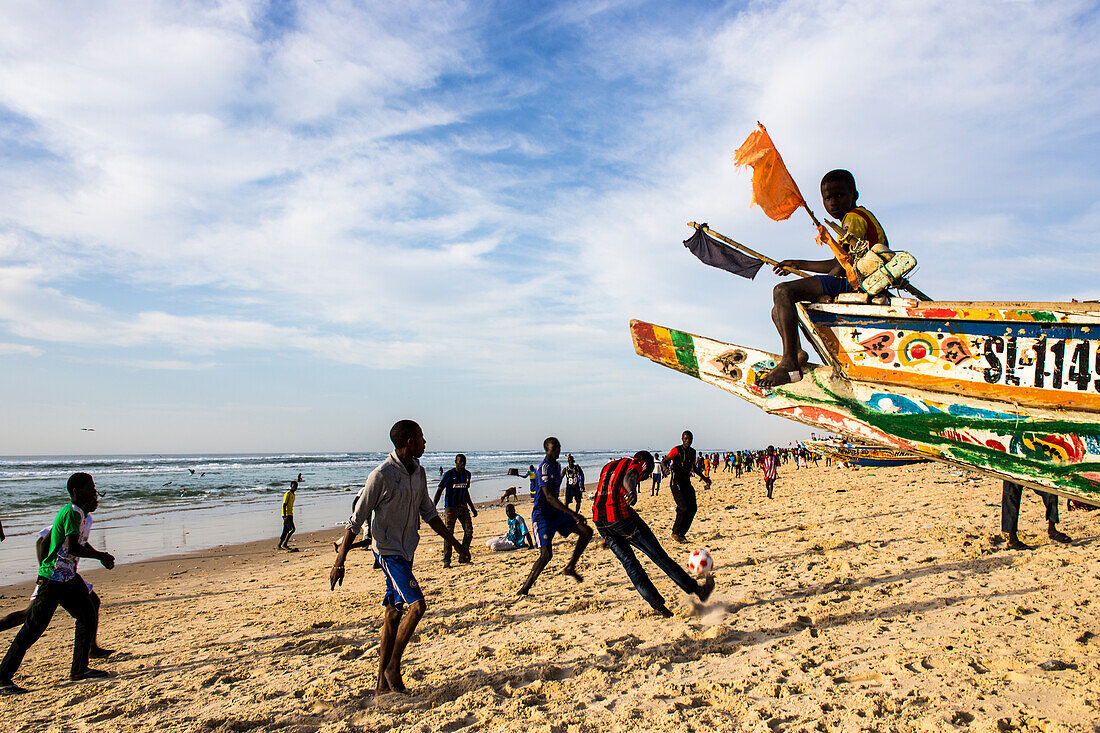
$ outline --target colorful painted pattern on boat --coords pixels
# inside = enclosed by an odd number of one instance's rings
[[[926,390],[978,396],[1027,406],[1057,408],[1066,407],[1100,411],[1100,311],[1077,308],[1071,312],[989,308],[922,307],[901,309],[882,306],[804,306],[801,312],[819,348],[835,357],[836,365],[851,379],[909,386]]]
[[[1074,406],[1037,406],[972,390],[932,391],[915,382],[860,381],[839,365],[812,368],[801,381],[768,391],[756,386],[756,378],[774,363],[776,355],[635,321],[631,326],[637,352],[657,362],[685,372],[747,400],[765,411],[838,433],[845,433],[896,449],[954,463],[1100,505],[1100,414]],[[694,364],[693,370],[685,369],[684,362]]]

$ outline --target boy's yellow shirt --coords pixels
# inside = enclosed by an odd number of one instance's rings
[[[284,493],[282,508],[282,516],[286,517],[289,516],[293,516],[293,510],[295,498],[295,493],[288,490],[288,491]]]
[[[846,227],[849,234],[853,236],[868,242],[871,246],[880,245],[888,247],[888,242],[886,234],[881,224],[873,214],[862,206],[857,206],[843,216],[841,221],[842,227]]]

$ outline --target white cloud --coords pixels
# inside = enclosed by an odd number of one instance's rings
[[[41,350],[33,346],[22,344],[0,342],[0,356],[13,355],[21,355],[38,356],[42,354]]]

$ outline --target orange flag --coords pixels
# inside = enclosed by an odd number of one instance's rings
[[[751,166],[753,170],[752,182],[753,186],[752,203],[760,206],[766,215],[774,220],[785,220],[800,207],[805,205],[805,201],[763,125],[758,122],[758,127],[734,153],[734,161],[737,166]]]

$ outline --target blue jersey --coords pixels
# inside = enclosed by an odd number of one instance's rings
[[[472,476],[468,470],[464,470],[460,473],[457,469],[449,469],[438,485],[444,489],[444,508],[468,506],[469,501],[469,489]]]
[[[562,480],[561,466],[558,462],[549,458],[545,458],[536,471],[535,480],[535,491],[533,499],[532,516],[559,511],[548,503],[543,492],[544,486],[556,498],[560,498],[560,487]]]

